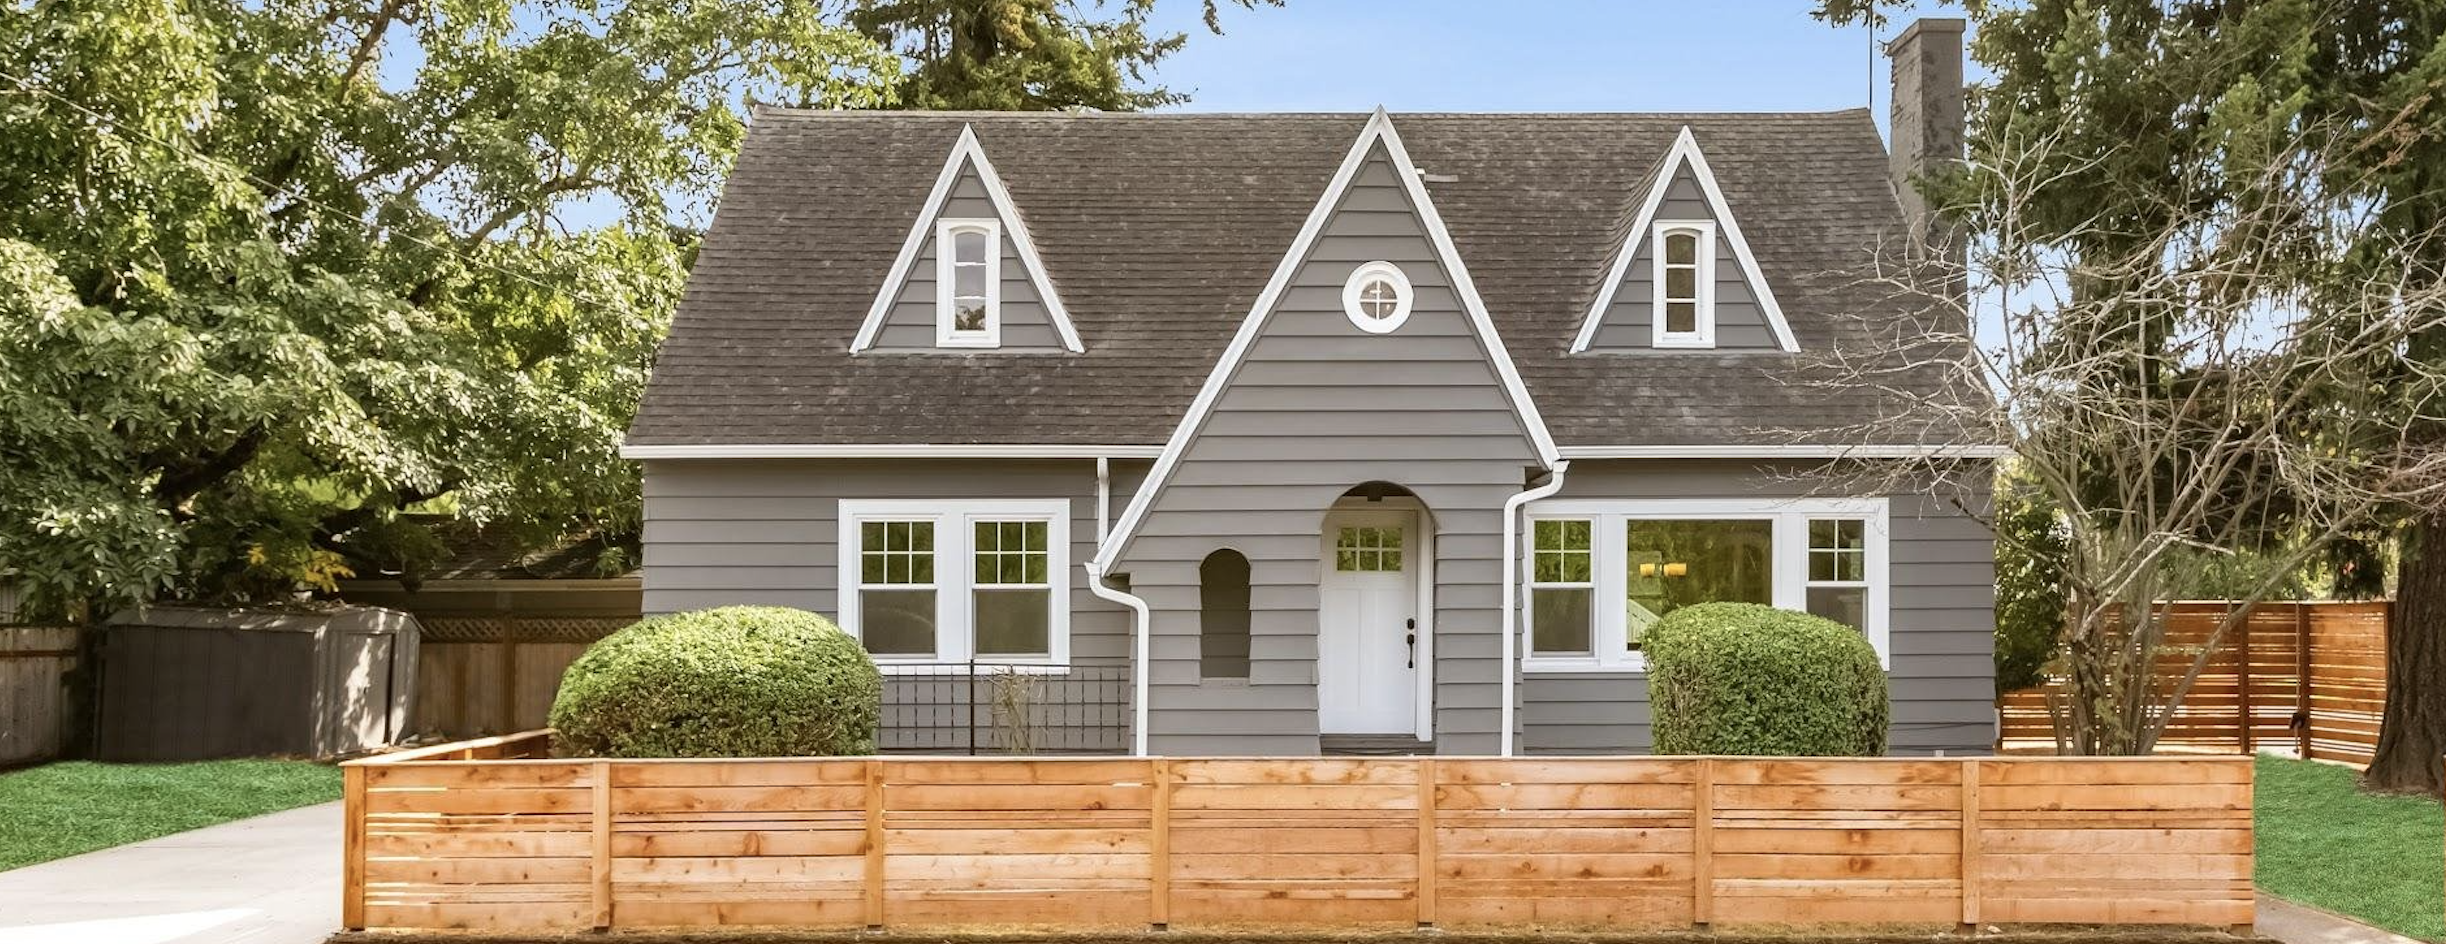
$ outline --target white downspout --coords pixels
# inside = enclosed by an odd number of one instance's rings
[[[1088,561],[1083,564],[1088,577],[1088,587],[1095,596],[1124,606],[1132,611],[1134,620],[1134,690],[1133,756],[1149,756],[1149,659],[1151,636],[1150,611],[1147,603],[1140,597],[1114,589],[1106,585],[1101,568],[1096,561]]]
[[[1518,578],[1518,562],[1520,509],[1527,503],[1551,496],[1562,488],[1570,462],[1566,460],[1555,463],[1547,482],[1517,494],[1505,502],[1502,532],[1501,626],[1502,640],[1502,660],[1499,754],[1504,757],[1514,756],[1518,647],[1516,589]]]

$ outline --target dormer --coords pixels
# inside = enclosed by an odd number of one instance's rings
[[[964,126],[850,347],[852,353],[1078,353],[1084,348],[1011,198],[971,128]]]
[[[1570,351],[1610,353],[1686,349],[1728,351],[1798,351],[1798,346],[1690,129],[1685,126],[1654,173]]]

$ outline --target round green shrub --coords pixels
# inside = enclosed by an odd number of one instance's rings
[[[1668,614],[1645,634],[1656,754],[1691,754],[1826,756],[1878,756],[1886,751],[1889,714],[1887,681],[1874,649],[1859,630],[1812,615],[1754,604],[1712,603],[1681,608]]]
[[[845,756],[874,753],[880,711],[881,675],[859,643],[822,615],[788,608],[738,606],[646,618],[595,643],[566,671],[549,717],[560,756],[653,757]]]

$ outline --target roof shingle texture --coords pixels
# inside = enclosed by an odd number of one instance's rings
[[[826,113],[762,109],[743,148],[629,437],[630,444],[976,444],[1161,445],[1172,433],[1369,117],[1363,114],[1189,115]],[[1880,141],[1865,110],[1814,114],[1396,114],[1392,119],[1555,440],[1562,445],[1714,445],[1829,440],[1895,443],[1943,438],[1913,401],[1949,379],[1939,366],[1904,370],[1869,384],[1828,385],[1800,380],[1824,351],[1896,360],[1895,337],[1924,314],[1860,275],[1904,231]],[[1086,346],[1085,354],[848,352],[849,346],[962,127],[971,125],[1007,187]],[[1681,126],[1692,128],[1804,354],[1566,353],[1658,165]]]

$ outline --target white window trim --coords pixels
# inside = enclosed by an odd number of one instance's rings
[[[1627,520],[1749,519],[1773,521],[1773,606],[1805,612],[1808,586],[1808,520],[1815,518],[1849,518],[1865,520],[1867,599],[1864,605],[1865,633],[1884,667],[1891,670],[1889,618],[1891,606],[1890,505],[1885,498],[1797,498],[1793,499],[1731,499],[1549,500],[1528,504],[1520,561],[1529,561],[1534,548],[1534,521],[1557,519],[1591,519],[1594,525],[1596,595],[1593,657],[1539,656],[1532,649],[1534,611],[1523,594],[1519,644],[1522,672],[1545,674],[1645,672],[1644,654],[1626,650],[1627,619],[1622,602],[1626,594]]]
[[[1344,314],[1359,330],[1371,334],[1388,334],[1400,328],[1410,316],[1414,307],[1415,293],[1412,284],[1401,267],[1386,261],[1370,261],[1357,266],[1347,280],[1342,293]],[[1379,278],[1389,281],[1396,289],[1396,303],[1392,315],[1381,319],[1372,318],[1362,308],[1360,293],[1366,284]]]
[[[936,342],[938,347],[961,348],[996,348],[1000,346],[1001,309],[1001,237],[999,221],[994,219],[943,219],[936,227]],[[955,267],[954,236],[965,233],[977,233],[985,236],[985,322],[982,331],[964,332],[955,329]]]
[[[1047,570],[1051,584],[1048,643],[1049,655],[1041,658],[985,656],[993,664],[979,667],[980,672],[1000,671],[1006,664],[1022,672],[1058,672],[1070,665],[1070,502],[1065,499],[1002,499],[994,500],[841,500],[839,504],[838,622],[854,637],[860,637],[861,546],[860,524],[869,520],[931,521],[935,524],[936,652],[930,656],[874,656],[884,674],[919,672],[925,667],[967,662],[974,657],[974,563],[971,553],[974,521],[1044,520],[1047,524]]]
[[[1660,221],[1653,226],[1650,243],[1652,295],[1651,302],[1652,347],[1660,348],[1714,348],[1716,343],[1715,277],[1716,231],[1712,221],[1677,221]],[[1695,330],[1690,332],[1668,331],[1666,315],[1667,292],[1665,238],[1680,234],[1695,235],[1694,258]]]

